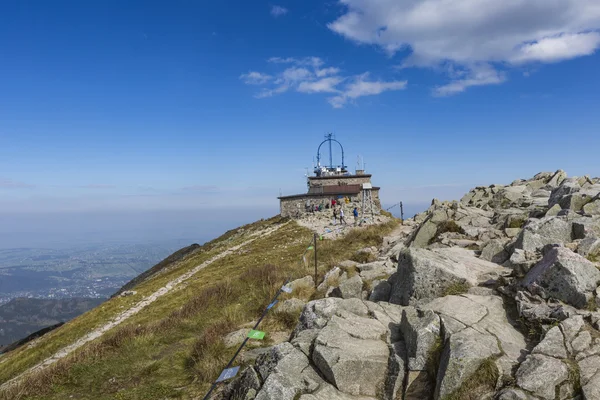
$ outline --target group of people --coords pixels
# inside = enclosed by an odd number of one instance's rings
[[[331,202],[322,203],[318,205],[312,205],[308,199],[306,203],[306,208],[308,212],[318,212],[327,209],[331,208],[333,215],[334,224],[337,224],[338,220],[340,224],[347,225],[347,222],[345,218],[344,206],[350,203],[350,199],[346,197],[338,199],[332,199]],[[359,213],[357,207],[354,207],[352,213],[354,217],[354,224],[357,225],[359,218]]]

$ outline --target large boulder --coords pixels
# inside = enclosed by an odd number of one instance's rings
[[[340,285],[331,292],[330,297],[340,297],[344,299],[357,298],[361,298],[362,296],[363,281],[359,275],[355,275],[341,283]]]
[[[508,260],[510,256],[508,252],[506,251],[505,246],[507,242],[506,240],[498,239],[493,239],[484,244],[483,249],[482,247],[480,258],[494,263],[501,264]]]
[[[539,220],[530,220],[522,230],[517,239],[514,247],[517,249],[522,249],[529,252],[534,253],[541,250],[546,244],[563,244],[571,242],[573,238],[572,226],[571,222],[559,217],[545,217]]]
[[[523,280],[522,285],[528,289],[531,293],[540,295],[544,300],[552,297],[563,301],[578,308],[582,308],[586,306],[588,300],[600,281],[600,272],[592,262],[564,247],[556,247],[549,250],[541,261],[530,270]]]
[[[435,236],[438,228],[436,224],[430,220],[426,220],[418,229],[411,242],[410,246],[419,248],[426,247]]]
[[[397,273],[389,279],[392,284],[391,303],[403,305],[415,304],[421,301],[443,296],[452,287],[474,286],[497,278],[502,274],[507,273],[507,269],[496,264],[476,258],[472,251],[456,248],[431,250],[414,248],[408,248],[400,254]]]
[[[387,344],[380,339],[386,333],[386,328],[376,320],[352,315],[345,319],[333,316],[325,328],[321,330],[315,341],[312,360],[326,379],[346,394],[376,396],[378,391],[384,385],[388,363],[389,351]]]

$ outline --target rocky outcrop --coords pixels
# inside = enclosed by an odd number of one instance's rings
[[[462,290],[466,291],[465,287],[475,286],[498,279],[504,273],[508,273],[507,269],[496,264],[478,258],[470,251],[456,248],[427,250],[427,249],[410,248],[402,252],[399,258],[397,274],[389,279],[392,286],[390,302],[402,305],[414,304],[442,296],[453,290]]]
[[[596,309],[600,304],[598,257],[600,253],[600,178],[570,178],[561,170],[551,173],[541,173],[528,180],[517,180],[509,184],[474,188],[458,202],[433,201],[429,209],[409,220],[399,233],[385,238],[380,249],[369,248],[372,262],[340,264],[327,273],[318,290],[329,297],[308,302],[304,307],[290,341],[259,354],[255,363],[227,387],[236,387],[241,398],[322,400],[329,399],[468,399],[529,400],[552,399],[600,399],[600,313]]]

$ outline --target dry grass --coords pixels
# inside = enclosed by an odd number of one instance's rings
[[[474,374],[464,381],[463,385],[443,400],[477,400],[481,399],[483,395],[494,391],[497,380],[499,376],[499,372],[495,362],[497,357],[491,357],[484,360],[480,365]]]
[[[450,285],[443,290],[442,296],[454,295],[458,295],[462,294],[467,293],[470,288],[470,286],[466,281],[463,281],[459,282],[455,282]]]
[[[224,349],[221,337],[243,323],[257,318],[287,277],[298,278],[312,273],[314,269],[298,266],[298,259],[312,236],[311,232],[290,222],[273,235],[261,237],[243,248],[243,253],[227,256],[211,264],[187,282],[185,286],[162,297],[128,320],[128,324],[117,328],[49,367],[27,377],[22,384],[0,395],[0,400],[27,398],[41,399],[88,398],[88,393],[95,393],[95,398],[158,399],[184,397],[201,397],[236,349]],[[140,295],[150,294],[175,277],[233,245],[243,242],[251,233],[286,221],[272,219],[231,231],[218,240],[210,242],[188,259],[179,262],[177,267],[138,285],[136,297],[110,299],[105,309],[93,309],[85,319],[78,318],[49,338],[43,352],[38,354],[35,349],[24,351],[28,356],[26,363],[14,364],[14,357],[2,364],[0,382],[7,379],[85,333],[141,299]],[[387,224],[355,229],[342,239],[319,242],[319,270],[320,277],[333,266],[349,257],[360,248],[380,245],[383,238],[398,224],[395,220]],[[271,329],[293,329],[298,320],[295,314],[271,313],[262,326]],[[323,295],[311,287],[297,293],[316,298]],[[50,339],[62,338],[58,343]],[[109,380],[117,382],[108,385]]]
[[[205,329],[194,343],[192,347],[188,361],[188,366],[199,380],[209,382],[215,378],[220,372],[225,364],[229,361],[231,350],[227,349],[223,341],[223,336],[236,327],[229,321],[220,321],[211,325]]]
[[[461,227],[453,220],[447,220],[442,222],[437,226],[437,230],[435,235],[430,239],[429,244],[436,242],[439,238],[439,236],[443,234],[448,232],[455,233],[465,234],[465,232],[462,227]]]

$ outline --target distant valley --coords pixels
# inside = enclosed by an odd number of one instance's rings
[[[3,346],[10,344],[27,336],[39,330],[71,319],[93,308],[103,302],[104,299],[81,298],[65,299],[40,299],[18,298],[12,300],[7,303],[0,306],[0,351]]]
[[[154,265],[184,245],[193,241],[172,240],[158,243],[138,244],[115,244],[81,245],[70,248],[53,249],[41,248],[20,248],[0,249],[0,305],[8,302],[12,299],[21,297],[26,298],[59,299],[80,297],[89,298],[107,298],[132,278]]]

